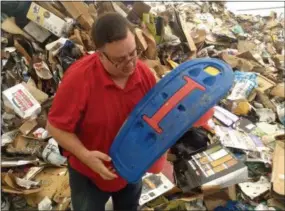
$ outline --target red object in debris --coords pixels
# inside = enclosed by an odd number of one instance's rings
[[[161,157],[149,168],[147,172],[151,173],[156,174],[160,173],[163,169],[167,161],[167,153],[166,153]]]
[[[206,112],[198,121],[193,124],[193,127],[206,127],[208,125],[208,121],[213,117],[214,113],[214,108],[212,108]]]
[[[207,130],[211,130],[211,129],[208,125],[208,121],[213,117],[214,113],[214,108],[212,108],[206,112],[198,121],[194,123],[193,127],[203,127]],[[167,161],[166,160],[166,154],[164,154],[161,158],[156,161],[156,163],[154,163],[148,171],[148,172],[157,174],[158,173],[162,171]]]

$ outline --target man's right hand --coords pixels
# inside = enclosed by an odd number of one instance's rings
[[[104,165],[103,161],[110,162],[111,160],[111,159],[108,155],[98,151],[88,151],[86,155],[85,153],[85,158],[83,161],[87,166],[95,172],[99,174],[103,179],[108,180],[112,180],[118,177],[114,172],[115,172],[115,170],[110,168],[108,168]]]

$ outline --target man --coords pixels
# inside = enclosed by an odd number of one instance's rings
[[[47,128],[50,133],[64,150],[64,155],[68,157],[72,203],[74,210],[103,210],[108,199],[112,196],[114,210],[136,210],[141,193],[142,183],[129,184],[115,172],[111,165],[111,159],[108,155],[111,144],[123,123],[136,105],[155,84],[155,78],[150,71],[137,57],[135,38],[127,20],[117,13],[109,13],[100,17],[93,25],[92,36],[98,53],[86,56],[75,62],[66,72],[57,92],[49,115]],[[163,163],[166,159],[163,157],[156,162]]]

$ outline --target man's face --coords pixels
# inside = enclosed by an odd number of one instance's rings
[[[108,73],[114,77],[118,78],[122,78],[130,76],[134,71],[136,66],[137,56],[136,45],[134,36],[129,30],[127,36],[125,39],[106,44],[100,51],[100,57],[104,67]]]

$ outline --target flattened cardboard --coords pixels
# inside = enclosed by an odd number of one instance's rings
[[[285,98],[285,83],[283,82],[284,83],[279,83],[277,86],[272,89],[270,93],[271,95],[280,97]]]
[[[239,59],[234,56],[230,55],[226,53],[222,53],[221,56],[222,59],[226,62],[233,68],[237,67],[238,63],[238,61]]]
[[[53,199],[56,203],[63,203],[65,198],[69,198],[71,196],[71,192],[70,188],[69,181],[68,179],[64,179],[54,196]]]
[[[222,53],[221,58],[226,62],[233,68],[237,68],[241,70],[241,71],[245,71],[247,72],[252,71],[253,67],[254,69],[254,64],[252,62],[242,58],[239,58],[235,56],[230,55],[226,53]]]
[[[183,19],[182,19],[177,11],[174,13],[176,14],[177,22],[179,25],[183,33],[184,37],[182,39],[186,40],[189,46],[191,52],[196,52],[197,50],[196,46],[190,34],[191,33],[190,29],[187,28],[185,23]]]
[[[43,200],[46,196],[52,199],[57,192],[59,190],[62,188],[62,184],[66,184],[66,180],[68,180],[68,177],[67,168],[59,168],[49,167],[51,168],[46,168],[35,177],[35,181],[41,181],[42,186],[42,190],[40,192],[26,196],[25,197],[27,201],[28,205],[32,206],[33,207],[37,207],[38,203]]]
[[[62,202],[58,204],[57,205],[55,209],[56,210],[60,211],[64,211],[67,210],[71,202],[71,198],[69,197],[65,197],[67,198],[64,198],[63,202]]]
[[[272,103],[267,95],[259,91],[256,91],[257,95],[258,98],[263,105],[267,108],[272,109],[275,113],[277,110],[276,106]]]
[[[285,135],[281,136],[280,137],[281,140],[277,140],[274,152],[273,161],[272,181],[273,185],[273,191],[274,191],[279,194],[285,196]]]
[[[6,18],[1,24],[1,29],[2,29],[7,32],[13,34],[18,34],[22,35],[27,38],[27,39],[32,40],[32,37],[29,35],[16,25],[15,21],[15,17],[8,17],[10,18]]]
[[[26,84],[25,82],[20,83],[26,88],[37,101],[41,104],[45,102],[49,97],[46,93],[38,89],[34,86],[30,84]]]
[[[28,190],[24,188],[17,185],[15,176],[11,173],[7,173],[7,174],[3,176],[2,174],[1,178],[2,176],[2,185],[1,189],[3,192],[15,194],[20,194],[27,195],[41,191],[41,188],[30,189]]]
[[[85,48],[89,51],[91,51],[95,50],[95,47],[89,35],[89,33],[88,35],[85,31],[81,30],[80,33],[80,35],[84,44]]]
[[[256,88],[259,92],[260,91],[264,93],[267,90],[271,88],[276,85],[275,82],[272,81],[268,79],[260,74],[259,74],[257,78],[258,87]]]
[[[28,120],[18,129],[20,130],[22,134],[27,135],[37,126],[37,122],[34,118],[33,120]]]
[[[160,61],[158,60],[153,60],[147,59],[145,60],[141,60],[150,68],[154,68],[159,65],[161,65]]]
[[[69,37],[69,39],[80,45],[84,46],[82,39],[80,34],[79,29],[74,29],[74,34],[73,35]]]
[[[147,59],[145,60],[141,60],[151,69],[153,69],[156,74],[158,78],[158,79],[162,77],[167,71],[170,71],[166,66],[162,65],[161,64],[159,60],[153,60]]]
[[[104,13],[109,12],[115,12],[115,10],[112,3],[110,2],[105,2],[101,1],[103,2],[98,2],[98,8],[97,6],[98,10],[97,8],[98,17],[99,16]]]
[[[13,143],[9,145],[8,144],[7,150],[6,148],[7,153],[12,153],[10,154],[18,153],[22,154],[33,155],[38,152],[41,146],[41,143],[38,141],[34,140],[30,140],[26,138],[19,134],[15,139]]]
[[[143,35],[147,43],[148,47],[145,53],[147,58],[150,59],[156,59],[157,55],[156,44],[156,42],[153,36],[149,31],[147,28],[143,30]]]
[[[191,36],[190,35],[190,31],[188,31],[184,22],[185,21],[181,21],[181,26],[185,36],[191,52],[196,52],[197,50],[196,46]]]
[[[64,2],[63,0],[62,4],[71,16],[73,18],[78,21],[85,30],[90,30],[94,21],[94,20],[89,13],[89,9],[87,5],[83,2],[74,2],[76,1],[68,2]]]
[[[205,42],[206,38],[206,31],[202,29],[199,29],[195,32],[191,33],[193,40],[196,45],[200,43]]]
[[[78,6],[81,2],[62,2],[61,3],[65,8],[72,18],[77,19],[78,19],[81,14],[82,16],[82,12],[78,9],[80,8],[75,6]],[[76,3],[80,3],[78,4]],[[85,11],[86,13],[86,10]]]
[[[97,11],[94,4],[89,4],[88,7],[88,11],[90,15],[93,19],[95,22],[97,15]]]
[[[145,51],[147,49],[148,45],[143,35],[143,31],[141,29],[137,28],[135,30],[136,39],[138,44],[138,47],[143,51]]]
[[[238,51],[241,53],[252,50],[256,47],[256,44],[253,42],[248,41],[244,40],[239,40],[238,43]]]
[[[159,65],[155,67],[154,68],[154,69],[159,77],[161,78],[162,77],[166,74],[171,71],[167,66],[163,65]]]
[[[254,53],[250,51],[245,51],[247,52],[243,52],[237,55],[237,57],[242,58],[247,60],[251,60],[261,65],[264,65],[263,61],[261,57],[260,58],[256,57],[260,55],[254,54]]]

